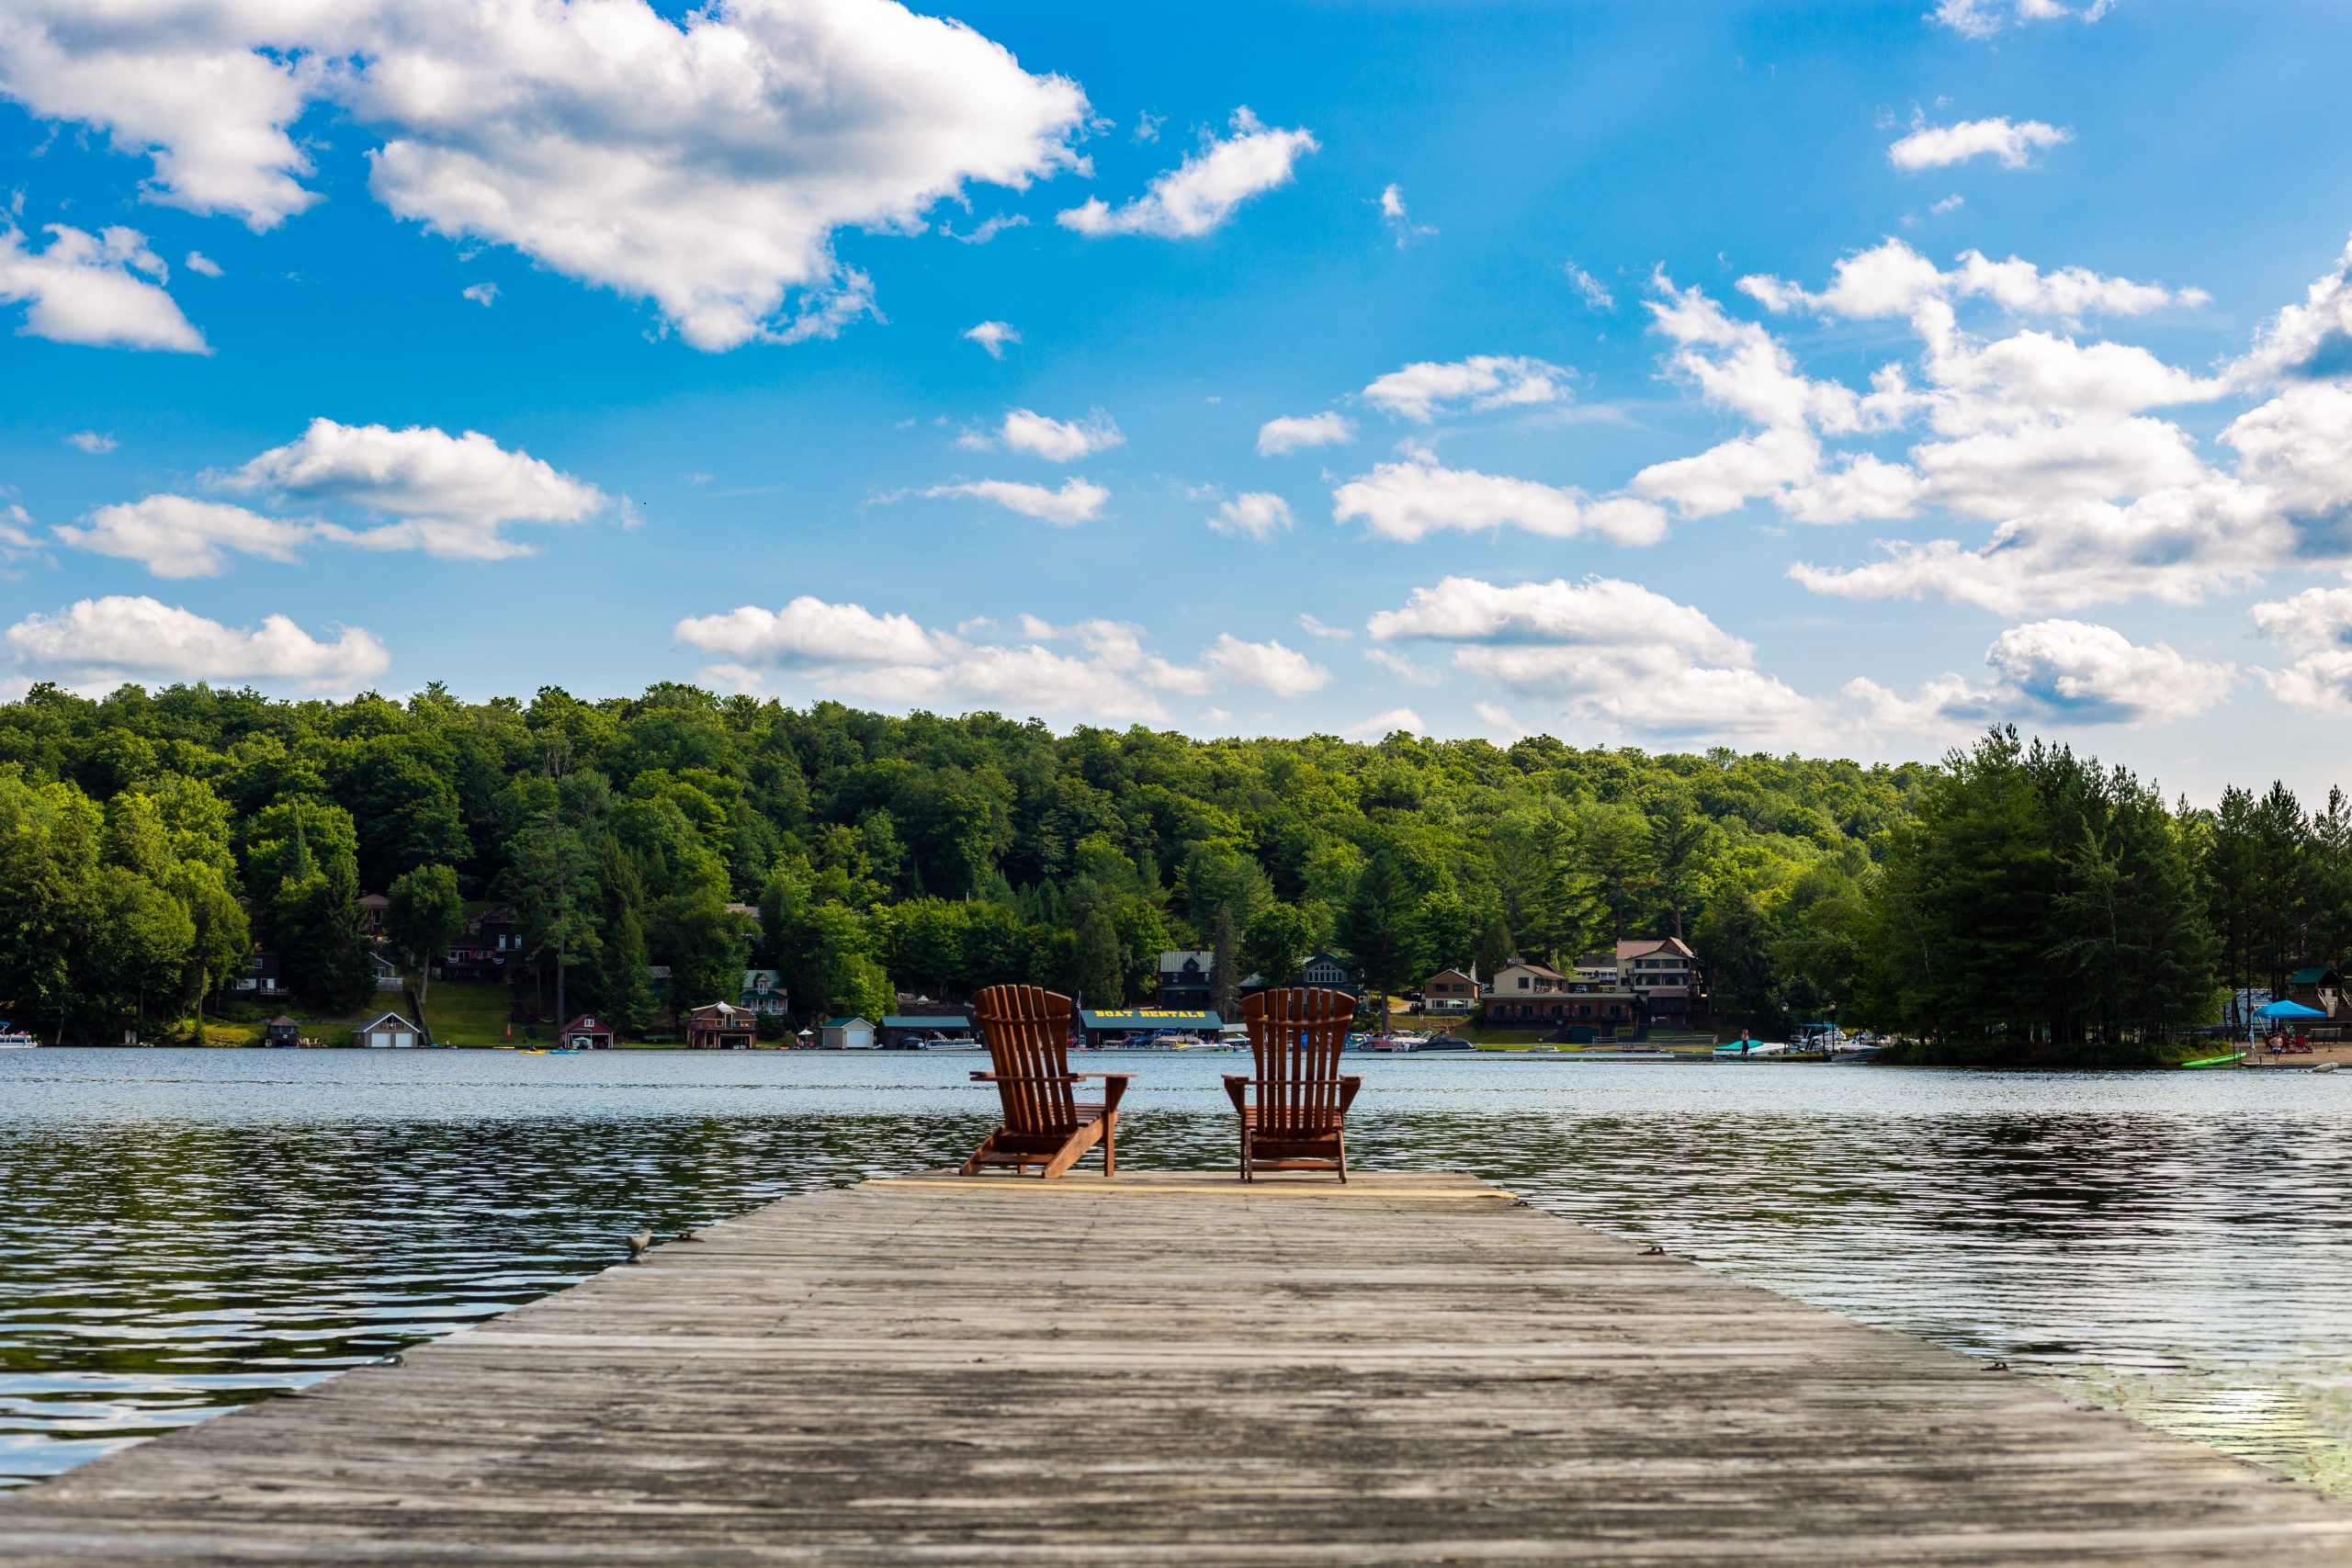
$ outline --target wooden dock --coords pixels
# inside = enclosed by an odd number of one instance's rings
[[[2352,1563],[2352,1511],[2309,1490],[1904,1336],[1866,1327],[1549,1216],[1465,1176],[1394,1174],[1239,1184],[1227,1175],[891,1179],[777,1202],[464,1333],[109,1458],[0,1502],[0,1563],[1349,1563],[1558,1562],[1617,1564]]]

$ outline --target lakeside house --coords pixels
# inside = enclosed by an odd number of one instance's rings
[[[368,954],[375,989],[381,991],[405,991],[405,979],[396,964],[380,952],[371,949]]]
[[[281,1015],[268,1020],[264,1026],[263,1044],[272,1047],[288,1048],[300,1046],[300,1030],[298,1021],[290,1016]]]
[[[276,999],[291,994],[284,981],[278,953],[255,945],[248,954],[243,972],[232,976],[223,982],[216,994],[223,1002]]]
[[[415,1048],[424,1043],[424,1035],[420,1027],[396,1011],[385,1011],[354,1030],[354,1044],[368,1048]]]
[[[1569,981],[1565,989],[1487,1001],[1484,1010],[1485,1022],[1518,1028],[1551,1028],[1554,1038],[1584,1044],[1646,1035],[1644,1003],[1634,991]]]
[[[685,1043],[688,1049],[750,1049],[756,1042],[756,1017],[725,1001],[716,1001],[690,1010],[684,1019]]]
[[[520,963],[525,944],[521,921],[512,910],[500,906],[478,913],[469,919],[460,936],[444,952],[437,977],[456,982],[495,982],[509,978],[509,965]]]
[[[789,1012],[788,995],[779,970],[769,968],[746,968],[742,973],[737,1005],[741,1010],[757,1014],[782,1016]]]
[[[611,1026],[602,1022],[593,1015],[582,1014],[564,1026],[559,1042],[563,1048],[577,1050],[612,1049],[615,1042],[615,1032]]]
[[[1363,993],[1354,972],[1339,955],[1327,952],[1319,952],[1307,958],[1302,967],[1301,984],[1306,987],[1341,991],[1361,1003]]]
[[[1651,1026],[1680,1030],[1689,1029],[1702,998],[1696,953],[1681,938],[1620,941],[1616,945],[1617,983],[1639,997]]]
[[[372,942],[380,942],[388,939],[388,923],[390,900],[386,895],[370,893],[360,896],[356,901],[362,932]]]
[[[1429,977],[1422,984],[1423,1011],[1429,1014],[1465,1014],[1475,1010],[1480,998],[1480,986],[1475,976],[1461,970],[1448,968]]]
[[[1548,964],[1514,960],[1497,970],[1485,987],[1485,995],[1495,999],[1516,998],[1566,992],[1572,983],[1568,977]]]
[[[1214,1001],[1214,953],[1208,951],[1164,951],[1159,954],[1156,1002],[1159,1008],[1181,1010],[1196,1010],[1208,1009]]]

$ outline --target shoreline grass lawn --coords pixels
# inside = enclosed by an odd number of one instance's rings
[[[547,1045],[551,1040],[525,1041],[520,1026],[510,1039],[507,1031],[511,1016],[512,991],[502,982],[462,982],[444,980],[433,982],[423,1004],[427,1017],[421,1021],[437,1044],[454,1046],[491,1046],[529,1043]]]

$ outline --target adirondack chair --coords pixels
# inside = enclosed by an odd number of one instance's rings
[[[1225,1085],[1240,1120],[1240,1177],[1250,1181],[1257,1170],[1307,1169],[1333,1170],[1346,1183],[1344,1118],[1362,1084],[1361,1077],[1340,1075],[1340,1055],[1354,1017],[1355,1002],[1346,992],[1296,987],[1266,991],[1243,998],[1242,1009],[1255,1059],[1255,1075],[1224,1075]]]
[[[981,989],[975,998],[974,1015],[990,1053],[993,1071],[971,1073],[973,1082],[994,1082],[1000,1092],[1003,1121],[963,1166],[960,1174],[976,1176],[988,1167],[1012,1166],[1017,1175],[1036,1165],[1043,1179],[1059,1178],[1099,1142],[1102,1147],[1105,1177],[1114,1175],[1117,1110],[1132,1074],[1073,1074],[1068,1066],[1067,1045],[1072,1009],[1071,998],[1034,987],[1006,985]],[[1104,1088],[1100,1100],[1078,1100],[1075,1089],[1082,1079],[1102,1079]]]

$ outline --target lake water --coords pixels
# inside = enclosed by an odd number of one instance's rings
[[[507,1309],[616,1261],[626,1233],[699,1225],[791,1192],[959,1161],[993,1122],[993,1094],[965,1080],[978,1058],[913,1055],[40,1051],[0,1054],[0,1488],[28,1481]],[[2163,1427],[2352,1494],[2352,1074],[1989,1075],[1847,1066],[1606,1065],[1536,1059],[1368,1058],[1350,1144],[1363,1167],[1466,1168],[1551,1209],[1796,1297],[2011,1365]],[[1140,1073],[1122,1122],[1121,1160],[1136,1168],[1223,1168],[1234,1150],[1216,1055],[1148,1055],[1088,1062]]]

